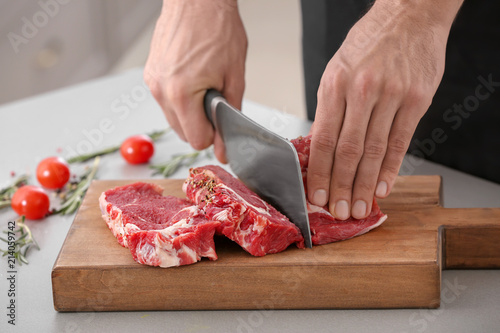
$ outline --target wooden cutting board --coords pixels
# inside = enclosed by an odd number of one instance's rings
[[[435,308],[440,306],[441,270],[445,268],[500,268],[500,208],[446,209],[440,206],[441,180],[439,176],[407,176],[398,178],[392,194],[379,202],[382,209],[389,217],[383,225],[364,235],[348,240],[307,249],[298,249],[292,246],[284,252],[263,257],[253,257],[232,242],[222,237],[216,238],[217,261],[204,260],[193,265],[171,268],[150,267],[134,262],[129,250],[119,245],[101,217],[97,199],[102,192],[116,186],[128,184],[134,181],[114,180],[93,181],[70,229],[52,271],[52,281],[54,308],[59,311],[183,310],[218,309],[319,309],[342,308],[409,308],[418,307]],[[166,194],[184,197],[181,187],[183,180],[155,180],[148,181],[163,185]]]

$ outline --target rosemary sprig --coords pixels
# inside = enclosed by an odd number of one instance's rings
[[[11,199],[13,195],[19,187],[20,187],[27,184],[28,182],[28,178],[30,178],[26,175],[21,175],[9,186],[6,187],[0,190],[0,209],[7,207],[10,207]]]
[[[8,244],[8,249],[6,250],[0,249],[0,251],[4,257],[8,255],[14,257],[18,261],[20,265],[29,263],[26,257],[27,257],[28,251],[32,248],[39,250],[41,250],[35,239],[31,231],[25,223],[25,219],[24,215],[17,220],[15,222],[18,228],[14,230],[14,225],[8,227],[8,230],[4,230],[3,233],[6,234],[7,238],[0,237],[0,239]]]
[[[106,155],[112,153],[113,153],[119,150],[121,145],[117,145],[87,154],[80,155],[67,159],[67,162],[71,164],[72,163],[77,163],[84,162],[96,157]],[[161,136],[167,133],[172,129],[168,128],[166,129],[152,132],[147,134],[153,141],[157,141]]]
[[[96,174],[99,164],[100,158],[99,156],[95,157],[94,162],[91,168],[87,169],[80,178],[79,180],[70,182],[66,191],[61,193],[62,197],[62,201],[60,209],[52,213],[53,214],[69,215],[73,213],[77,210],[81,203],[85,194]]]
[[[156,141],[160,138],[165,134],[171,131],[171,128],[169,127],[163,130],[154,131],[150,133],[146,134],[154,141]]]
[[[120,145],[116,146],[115,146],[103,149],[92,153],[75,156],[67,160],[68,163],[78,163],[85,162],[93,158],[105,155],[116,152],[120,149]]]
[[[161,174],[164,177],[168,177],[176,171],[182,166],[190,166],[199,158],[202,153],[205,153],[207,157],[211,158],[212,156],[210,147],[206,149],[201,151],[195,151],[190,153],[173,155],[171,159],[165,163],[148,166],[154,170],[153,175]]]

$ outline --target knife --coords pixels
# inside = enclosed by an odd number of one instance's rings
[[[204,101],[205,111],[208,118],[222,138],[226,148],[226,155],[232,170],[244,184],[290,219],[300,230],[304,238],[306,247],[312,248],[311,235],[301,169],[297,153],[292,143],[279,135],[268,130],[252,120],[227,102],[220,92],[211,89],[206,92]]]

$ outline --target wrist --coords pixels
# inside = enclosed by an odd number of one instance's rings
[[[163,0],[163,2],[164,8],[167,4],[184,5],[206,5],[227,6],[230,8],[237,8],[238,2],[238,0],[212,0],[208,1],[204,0]]]
[[[374,11],[385,22],[399,18],[403,19],[410,24],[417,24],[423,27],[427,27],[435,31],[444,33],[447,36],[454,20],[464,0],[425,0],[421,1],[407,0],[377,0],[369,12]]]

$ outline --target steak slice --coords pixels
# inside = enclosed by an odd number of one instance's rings
[[[383,214],[374,198],[371,212],[367,218],[358,220],[351,217],[344,221],[335,219],[329,212],[327,206],[321,207],[311,204],[307,199],[307,192],[306,197],[308,212],[313,244],[319,245],[347,239],[363,234],[381,225],[386,220],[387,215]],[[307,172],[310,149],[311,135],[304,137],[299,137],[291,141],[294,145],[297,151],[300,163],[304,185],[304,189],[307,190]]]
[[[280,252],[286,249],[290,244],[295,243],[300,248],[304,248],[304,241],[299,229],[284,216],[273,207],[260,198],[240,181],[218,166],[209,165],[190,169],[190,175],[183,184],[183,189],[189,199],[196,203],[204,212],[207,219],[221,222],[216,232],[225,236],[238,243],[241,247],[254,256],[262,256],[266,254]]]
[[[114,188],[102,193],[99,199],[102,215],[108,226],[121,245],[129,248],[134,260],[140,263],[155,266],[167,267],[191,264],[201,260],[201,257],[207,257],[212,260],[217,260],[213,238],[218,222],[207,220],[200,209],[187,200],[181,199],[171,196],[162,196],[163,188],[158,185],[138,182],[133,184]]]

